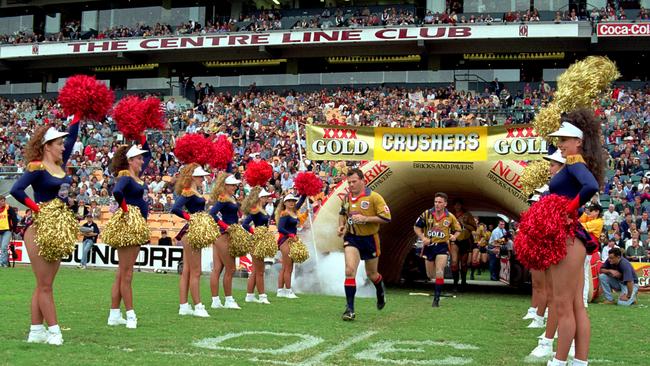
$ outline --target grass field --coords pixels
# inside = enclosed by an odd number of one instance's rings
[[[29,324],[29,300],[34,284],[31,269],[24,267],[0,270],[0,300],[3,325],[0,329],[0,364],[19,365],[124,365],[139,364],[154,365],[203,364],[232,365],[461,365],[525,365],[525,357],[536,344],[540,329],[526,329],[527,321],[520,320],[529,305],[529,297],[519,294],[479,292],[461,294],[456,298],[444,297],[438,309],[430,308],[431,297],[409,296],[410,289],[388,289],[388,306],[381,313],[375,309],[374,299],[357,299],[357,321],[341,322],[340,315],[344,309],[344,298],[306,294],[295,300],[269,298],[273,305],[247,304],[243,302],[243,279],[237,279],[235,295],[243,310],[210,310],[210,319],[178,316],[178,275],[171,274],[136,273],[134,281],[135,306],[139,321],[137,330],[106,326],[110,289],[114,273],[110,271],[62,268],[55,283],[55,295],[65,343],[62,347],[25,343]],[[592,322],[591,364],[634,365],[650,365],[650,349],[645,346],[650,322],[650,295],[642,295],[638,306],[627,308],[603,305],[590,305],[589,311]],[[201,285],[204,302],[209,305],[209,285],[205,276]],[[546,365],[539,361],[530,365]]]

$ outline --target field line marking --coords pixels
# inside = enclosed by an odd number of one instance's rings
[[[365,340],[378,333],[377,331],[368,331],[356,336],[348,339],[334,346],[329,349],[310,358],[302,362],[298,363],[298,365],[303,366],[308,366],[318,364],[322,364],[322,361],[336,353],[340,352],[344,350],[354,344]]]

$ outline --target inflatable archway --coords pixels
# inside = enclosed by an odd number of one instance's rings
[[[418,215],[424,210],[433,206],[434,194],[439,191],[448,193],[451,200],[462,196],[465,207],[470,210],[500,212],[512,217],[517,217],[528,207],[525,196],[521,193],[519,179],[525,167],[513,160],[498,160],[466,163],[462,162],[441,163],[437,162],[393,162],[371,161],[361,166],[368,187],[382,195],[391,209],[392,222],[383,226],[380,232],[381,243],[380,270],[388,282],[397,282],[405,258],[416,239],[412,227]],[[316,248],[321,252],[341,251],[343,247],[342,239],[335,234],[341,202],[347,191],[347,184],[344,180],[330,194],[315,216],[313,228],[316,240]]]

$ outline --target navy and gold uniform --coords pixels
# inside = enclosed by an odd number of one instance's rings
[[[362,260],[367,260],[377,258],[380,254],[380,243],[378,234],[380,227],[380,223],[356,223],[352,220],[352,216],[358,214],[365,216],[376,216],[387,222],[391,222],[391,216],[390,211],[382,196],[366,188],[364,192],[358,197],[353,197],[349,194],[343,201],[339,215],[346,217],[346,229],[344,237],[344,246],[351,246],[358,249]]]
[[[415,222],[415,226],[423,230],[425,236],[431,240],[431,244],[423,247],[422,255],[429,261],[434,261],[437,255],[447,255],[449,250],[449,244],[450,236],[455,232],[461,232],[461,227],[455,216],[446,209],[440,217],[436,217],[435,210],[432,208],[422,213]]]
[[[473,242],[472,231],[476,230],[476,225],[475,220],[472,214],[468,211],[457,217],[457,219],[461,225],[461,233],[457,236],[456,244],[459,248],[459,253],[461,256],[467,252],[471,251]]]
[[[572,213],[577,212],[578,208],[587,203],[599,188],[598,182],[587,166],[582,155],[572,155],[567,157],[565,166],[553,177],[549,183],[549,193],[566,197],[572,200],[567,208],[567,212]],[[592,252],[598,248],[598,243],[587,231],[582,225],[577,225],[575,232],[576,237],[584,244],[588,253]]]
[[[233,197],[223,194],[218,196],[218,198],[216,203],[211,207],[210,214],[219,225],[221,234],[225,234],[227,229],[231,225],[236,224],[239,220],[239,211],[240,205]]]

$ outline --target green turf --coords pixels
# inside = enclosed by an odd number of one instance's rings
[[[381,313],[375,309],[374,299],[357,299],[357,320],[351,323],[341,321],[340,316],[344,308],[344,298],[302,294],[299,300],[269,298],[273,305],[245,304],[241,289],[234,293],[243,310],[209,310],[212,318],[178,317],[178,275],[171,274],[136,273],[134,283],[135,305],[139,319],[138,330],[106,326],[113,272],[62,268],[55,283],[56,303],[65,342],[61,347],[25,343],[29,324],[29,301],[34,283],[29,267],[0,270],[0,300],[3,324],[0,330],[0,364],[21,365],[53,364],[70,365],[177,365],[183,363],[229,365],[289,364],[336,365],[413,365],[433,364],[442,360],[469,361],[471,365],[520,365],[536,343],[540,329],[526,329],[527,322],[520,319],[529,306],[529,297],[522,295],[479,293],[462,294],[455,298],[443,298],[439,309],[430,308],[431,297],[409,296],[409,289],[388,289],[388,306]],[[650,296],[642,295],[638,306],[627,308],[603,305],[591,305],[589,311],[592,321],[591,364],[646,365],[650,363],[650,350],[638,343],[646,338],[650,316],[647,306]],[[200,348],[193,345],[196,341],[242,331],[264,331],[303,334],[321,338],[322,342],[306,350],[285,354],[268,354]],[[222,342],[221,347],[276,349],[297,341],[298,337],[284,337],[265,334],[254,334]],[[368,360],[374,350],[389,351],[391,346],[402,350],[380,354],[386,361]],[[455,349],[446,344],[433,342],[454,342],[470,345],[477,349]],[[205,302],[209,305],[208,281],[204,276],[201,288]],[[390,345],[386,341],[430,341],[425,343]],[[244,281],[238,278],[237,285],[240,289]]]

